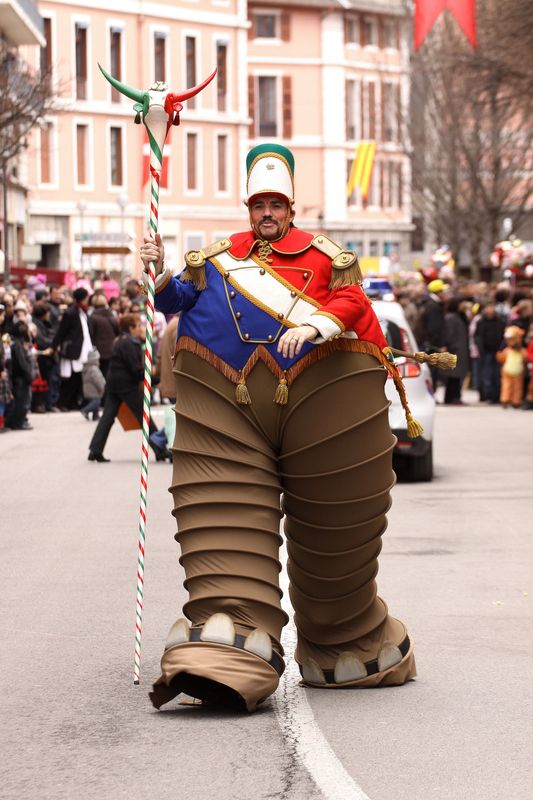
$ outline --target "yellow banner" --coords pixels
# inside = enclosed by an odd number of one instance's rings
[[[375,159],[376,145],[376,141],[362,141],[358,145],[355,151],[351,167],[350,174],[346,189],[347,196],[351,195],[356,187],[360,187],[363,199],[367,199]]]

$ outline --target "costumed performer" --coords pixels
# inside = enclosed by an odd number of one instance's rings
[[[186,269],[176,278],[165,265],[161,238],[146,239],[139,252],[145,265],[156,262],[156,307],[166,314],[181,312],[174,365],[177,398],[172,491],[188,599],[181,618],[172,626],[151,698],[157,709],[181,692],[210,703],[234,704],[251,711],[275,691],[284,667],[280,635],[287,616],[280,606],[279,518],[285,515],[290,593],[298,635],[296,654],[305,686],[324,688],[400,685],[416,675],[413,649],[404,624],[390,615],[376,588],[379,555],[394,478],[391,464],[395,438],[390,431],[384,385],[389,373],[400,390],[413,436],[417,431],[380,325],[362,289],[357,257],[321,234],[315,236],[294,226],[294,157],[286,147],[266,143],[251,150],[247,158],[247,201],[252,228],[185,255]]]

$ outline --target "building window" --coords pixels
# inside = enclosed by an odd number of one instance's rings
[[[46,77],[48,88],[50,87],[50,82],[52,66],[52,19],[44,17],[43,20],[43,32],[46,42],[45,46],[40,49],[40,65],[41,75]]]
[[[76,127],[77,167],[77,184],[81,186],[88,184],[88,126],[83,124],[78,124]]]
[[[187,189],[193,191],[198,189],[197,148],[197,143],[198,137],[196,133],[187,133],[186,140],[187,166]]]
[[[217,135],[217,164],[218,168],[217,183],[217,190],[220,192],[225,192],[228,190],[227,175],[227,135]]]
[[[352,15],[345,16],[345,43],[352,44],[358,44],[360,40],[360,29],[359,20],[356,16]]]
[[[222,112],[227,110],[227,53],[228,47],[226,43],[222,42],[217,42],[217,110]]]
[[[122,61],[122,30],[115,28],[111,28],[110,33],[110,67],[112,76],[121,82],[122,78],[122,71],[121,67]],[[111,89],[111,101],[115,103],[120,102],[121,95],[113,86]]]
[[[357,88],[356,81],[351,79],[346,81],[346,140],[354,140],[358,138],[357,119]]]
[[[110,134],[111,176],[111,186],[123,186],[123,154],[122,129],[119,127],[110,127]]]
[[[375,106],[376,100],[375,84],[372,80],[363,85],[361,93],[361,107],[360,122],[361,138],[366,139],[374,140],[376,135],[376,127],[375,122],[376,110]]]
[[[187,88],[191,88],[196,85],[197,81],[196,58],[196,37],[190,36],[186,36],[186,84]],[[189,109],[196,107],[196,96],[187,100],[187,105]]]
[[[383,248],[383,255],[387,257],[393,257],[397,258],[400,254],[400,242],[396,241],[385,241]]]
[[[75,23],[75,50],[76,72],[76,99],[86,99],[87,95],[87,25],[83,23]]]
[[[161,32],[156,32],[154,35],[154,77],[155,81],[166,82],[166,34]]]
[[[362,20],[361,27],[361,43],[363,46],[372,45],[378,45],[378,29],[377,18],[365,16]]]
[[[399,25],[398,20],[391,18],[385,18],[382,23],[383,39],[383,47],[388,48],[399,48]]]
[[[47,121],[42,126],[40,130],[40,182],[43,184],[48,184],[52,183],[52,130],[53,128],[52,123]]]
[[[276,77],[258,77],[258,105],[259,109],[258,132],[258,136],[278,136],[278,130],[276,108]]]
[[[278,38],[278,15],[265,13],[255,13],[256,30],[255,32],[257,38]]]
[[[379,242],[375,240],[371,240],[369,244],[369,256],[371,257],[375,257],[379,256]]]
[[[381,88],[382,94],[382,140],[385,142],[393,142],[397,141],[398,129],[397,131],[398,115],[398,111],[396,106],[397,98],[397,94],[395,85],[390,83],[383,83]]]

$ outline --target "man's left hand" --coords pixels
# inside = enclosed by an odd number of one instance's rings
[[[287,330],[280,339],[278,344],[277,351],[285,357],[292,358],[300,353],[302,347],[305,342],[315,339],[318,334],[318,330],[314,327],[310,325],[302,325],[297,327]]]

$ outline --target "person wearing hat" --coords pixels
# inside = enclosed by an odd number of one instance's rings
[[[52,348],[60,352],[60,369],[61,385],[58,403],[60,410],[66,411],[76,409],[80,406],[82,394],[82,372],[83,366],[93,345],[90,334],[87,314],[89,307],[89,293],[86,288],[80,287],[73,290],[73,298],[74,302],[64,313],[52,342]]]
[[[299,637],[295,655],[305,685],[322,688],[400,685],[416,676],[412,644],[403,623],[389,615],[386,603],[377,595],[375,577],[394,477],[391,460],[395,440],[390,430],[384,386],[388,373],[403,390],[378,321],[364,292],[356,254],[342,248],[323,234],[313,235],[294,226],[294,157],[286,147],[268,143],[252,149],[247,158],[247,201],[251,228],[185,255],[185,269],[178,278],[164,264],[164,248],[160,237],[145,239],[139,253],[145,266],[156,263],[156,307],[167,314],[180,312],[174,367],[177,400],[172,491],[188,599],[181,617],[171,628],[151,699],[157,709],[182,691],[207,703],[231,704],[251,711],[275,691],[284,668],[280,634],[287,617],[280,604],[279,521],[285,515],[290,593]],[[419,431],[402,394],[412,436]]]

